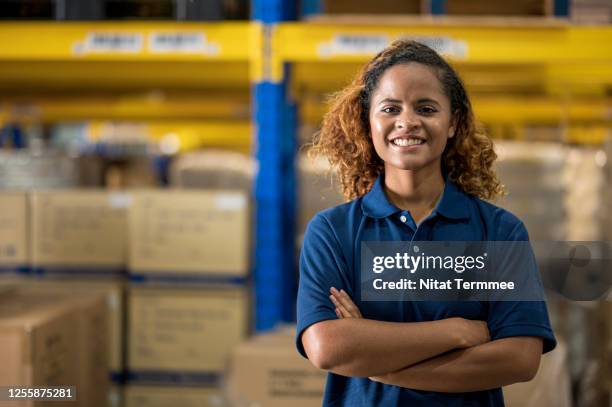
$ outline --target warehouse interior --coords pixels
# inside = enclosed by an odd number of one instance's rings
[[[469,92],[478,121],[494,141],[498,159],[495,169],[509,193],[495,203],[523,219],[532,241],[611,243],[603,265],[612,254],[612,1],[606,0],[404,0],[300,0],[0,0],[0,386],[76,386],[78,397],[65,405],[86,407],[243,406],[321,406],[326,374],[309,364],[295,349],[295,305],[300,247],[308,221],[321,210],[344,203],[337,178],[325,160],[314,160],[307,154],[333,93],[345,87],[368,60],[395,39],[410,38],[435,48],[457,69]],[[547,292],[547,304],[559,347],[543,357],[536,379],[504,388],[506,406],[612,407],[612,310],[608,267],[600,276],[577,274],[555,292]],[[0,401],[0,406],[45,406],[47,401]],[[576,284],[593,288],[587,294],[571,291]]]

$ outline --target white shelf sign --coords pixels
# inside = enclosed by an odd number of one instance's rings
[[[429,36],[413,36],[407,35],[400,38],[404,39],[413,40],[431,48],[440,54],[443,55],[458,59],[467,59],[468,49],[467,43],[465,41],[457,40],[447,37]]]
[[[174,53],[193,54],[218,55],[220,51],[218,45],[207,41],[206,35],[202,32],[158,32],[152,33],[149,37],[149,51],[152,53]]]
[[[142,34],[138,33],[98,32],[89,33],[84,41],[76,43],[73,50],[77,54],[100,53],[138,53],[142,51],[143,47],[143,38]]]
[[[333,40],[321,44],[318,49],[318,54],[322,57],[328,57],[342,55],[364,55],[376,54],[387,46],[390,42],[389,36],[383,35],[369,35],[347,34],[341,34],[334,36]]]

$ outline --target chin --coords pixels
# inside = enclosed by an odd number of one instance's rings
[[[430,163],[420,160],[403,160],[399,161],[394,161],[388,162],[388,166],[401,170],[412,171],[416,171],[427,167]]]

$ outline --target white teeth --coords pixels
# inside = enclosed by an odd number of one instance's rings
[[[424,143],[424,141],[420,139],[412,138],[407,139],[403,138],[397,138],[392,141],[395,145],[400,146],[420,145]]]

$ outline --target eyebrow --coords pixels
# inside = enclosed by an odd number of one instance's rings
[[[385,103],[401,103],[402,101],[398,99],[389,98],[385,98],[380,101],[376,104],[379,105]],[[433,99],[429,98],[422,98],[418,100],[417,99],[417,104],[426,103],[436,103],[434,104],[439,105],[441,104],[437,101]]]

